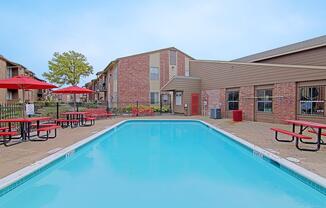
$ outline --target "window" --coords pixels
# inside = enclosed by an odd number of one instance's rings
[[[227,99],[228,105],[228,110],[238,110],[239,108],[239,91],[229,91],[227,94],[228,101]]]
[[[7,90],[6,100],[7,99],[8,100],[12,100],[13,98],[13,92],[11,90]]]
[[[157,67],[151,67],[150,70],[150,80],[159,80],[159,68]]]
[[[175,101],[177,106],[181,106],[182,104],[182,92],[176,92],[176,101]]]
[[[323,115],[324,114],[325,94],[325,87],[323,86],[315,86],[311,87],[300,87],[299,90],[300,95],[299,96],[300,100],[300,104],[299,111],[300,109],[300,114],[319,115]]]
[[[170,50],[170,65],[176,65],[177,59],[177,54],[176,50]]]
[[[9,78],[13,77],[12,69],[13,68],[9,67],[7,69],[7,78]]]
[[[159,92],[150,92],[150,104],[159,104]]]
[[[257,90],[257,111],[260,112],[272,112],[272,89],[261,89]]]

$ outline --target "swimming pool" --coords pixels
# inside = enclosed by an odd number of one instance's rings
[[[12,190],[0,197],[0,207],[10,208],[21,207],[123,207],[157,207],[186,207],[190,208],[223,207],[262,207],[266,208],[273,207],[326,207],[326,196],[289,173],[280,169],[275,163],[266,161],[258,154],[240,144],[223,134],[198,121],[144,121],[138,120],[124,122],[78,149],[57,160]]]

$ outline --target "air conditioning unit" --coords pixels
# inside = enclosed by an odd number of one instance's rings
[[[210,118],[215,119],[221,119],[221,109],[219,108],[214,108],[210,110]]]

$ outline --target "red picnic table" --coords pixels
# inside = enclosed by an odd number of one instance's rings
[[[320,145],[325,145],[326,143],[322,140],[322,136],[326,136],[326,134],[321,131],[324,129],[326,129],[326,124],[323,124],[314,122],[297,120],[286,120],[284,121],[292,125],[292,132],[295,133],[296,131],[296,126],[300,126],[299,133],[301,136],[305,130],[309,128],[308,132],[312,133],[317,135],[317,140],[316,142],[312,142],[304,141],[301,139],[299,139],[300,141],[301,142],[305,144],[314,144],[318,146],[314,149],[305,149],[299,148],[297,149],[312,151],[317,151],[320,149]],[[297,141],[298,143],[298,140],[296,140]]]
[[[85,114],[86,116],[87,112],[76,112],[73,111],[69,112],[65,112],[60,114],[66,116],[66,118],[69,123],[70,120],[71,125],[75,122],[77,121],[80,125],[83,125],[84,124]]]
[[[12,132],[12,128],[11,130],[12,125],[10,124],[15,123],[20,123],[20,125],[21,141],[25,141],[30,140],[31,136],[32,137],[30,133],[31,133],[31,124],[34,122],[38,123],[37,124],[37,128],[39,128],[40,122],[40,121],[44,121],[52,119],[49,117],[33,117],[31,118],[14,118],[4,119],[0,119],[0,123],[8,123],[8,131],[11,132]],[[32,135],[35,136],[37,135]],[[20,138],[15,138],[18,139]]]

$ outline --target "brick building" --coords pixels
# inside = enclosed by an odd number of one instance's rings
[[[202,114],[209,115],[211,108],[220,108],[224,117],[230,117],[233,110],[239,109],[243,111],[245,120],[269,122],[281,122],[285,119],[302,119],[326,123],[325,103],[326,91],[326,35],[308,40],[229,61],[196,60],[174,47],[119,58],[109,63],[107,67],[99,73],[97,78],[86,85],[99,93],[103,93],[104,100],[108,103],[110,108],[137,102],[155,105],[166,99],[171,100],[173,112],[190,115]]]
[[[107,101],[110,108],[125,105],[138,103],[142,104],[159,105],[162,98],[165,101],[169,99],[169,92],[162,96],[160,89],[164,85],[175,76],[189,76],[189,62],[193,58],[177,49],[172,47],[119,58],[109,63],[107,67],[102,72],[97,74],[98,78],[94,81],[94,90],[99,93],[104,92],[103,98]],[[92,86],[89,82],[86,86]]]
[[[25,67],[12,61],[11,61],[4,57],[0,55],[0,79],[4,79],[19,75],[24,75],[34,77],[34,78],[39,80],[32,71],[29,70]],[[15,103],[23,100],[22,99],[23,95],[21,90],[13,89],[0,89],[0,103]],[[42,99],[43,94],[45,94],[43,90],[27,90],[24,92],[25,94],[25,100],[31,102],[36,101]]]
[[[174,96],[182,96],[174,101],[174,109],[176,113],[185,113],[183,106],[186,104],[189,109],[187,114],[200,114],[208,115],[211,108],[221,108],[223,117],[230,117],[232,110],[239,109],[243,111],[245,119],[252,121],[275,122],[281,122],[285,119],[299,119],[308,120],[326,123],[325,103],[326,91],[326,35],[316,38],[282,47],[249,56],[231,61],[190,60],[190,77],[174,77],[160,90],[173,92]]]

